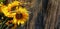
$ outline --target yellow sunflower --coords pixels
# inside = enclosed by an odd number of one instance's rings
[[[20,2],[17,1],[12,2],[11,4],[8,4],[8,6],[6,6],[4,8],[2,8],[2,12],[5,14],[5,16],[7,16],[7,17],[12,17],[14,19],[10,22],[14,24],[18,24],[19,25],[19,24],[24,24],[29,19],[29,13],[28,12],[28,10],[25,7],[24,8],[18,5],[20,5]],[[11,11],[13,7],[17,6],[16,8],[14,8],[15,9],[15,12],[14,13]],[[19,6],[19,7],[18,6]]]
[[[3,13],[6,14],[4,15],[8,17],[12,17],[17,13],[13,13],[9,12],[13,9],[10,9],[20,4],[19,3],[18,1],[17,1],[12,2],[14,3],[8,4],[8,6],[6,6],[3,8],[1,8]]]
[[[18,24],[19,26],[20,22],[22,24],[24,24],[24,22],[26,22],[29,18],[29,14],[26,8],[20,7],[15,15],[13,19],[13,23]]]

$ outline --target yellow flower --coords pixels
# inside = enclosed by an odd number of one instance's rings
[[[12,8],[19,5],[21,3],[19,1],[15,1],[9,4],[8,5],[8,9],[11,10],[11,8]]]
[[[26,22],[29,18],[29,14],[26,8],[20,7],[15,15],[13,19],[13,23],[20,25],[18,24],[24,24],[24,22]]]
[[[13,9],[12,8],[19,5],[19,2],[17,1],[12,2],[14,3],[8,4],[8,6],[6,6],[3,8],[1,8],[3,13],[6,14],[4,15],[8,17],[12,17],[17,13],[13,13],[9,12]]]
[[[12,2],[11,4],[8,4],[8,6],[5,6],[1,8],[2,11],[6,17],[7,16],[7,17],[12,17],[13,19],[11,23],[13,23],[13,24],[18,24],[19,25],[19,24],[22,24],[23,25],[29,19],[29,13],[28,12],[28,10],[25,7],[24,8],[23,7],[19,6],[21,3],[17,1]],[[14,9],[15,9],[15,12],[14,13],[11,11],[13,7],[15,7]],[[16,6],[16,7],[15,6]]]

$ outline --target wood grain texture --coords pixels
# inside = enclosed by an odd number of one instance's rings
[[[45,29],[56,29],[55,26],[56,28],[57,16],[58,18],[59,6],[59,0],[50,0],[48,1],[47,10],[47,14],[48,14],[46,18]]]

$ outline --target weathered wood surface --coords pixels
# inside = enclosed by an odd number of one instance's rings
[[[46,21],[45,19],[46,23],[45,24],[45,29],[57,29],[57,23],[59,22],[57,22],[59,14],[60,14],[59,11],[60,13],[59,9],[60,11],[60,2],[59,4],[60,0],[50,0],[48,1],[47,10],[47,16],[45,16]]]

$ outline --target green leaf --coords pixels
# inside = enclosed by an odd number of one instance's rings
[[[4,2],[6,0],[0,0],[0,2]]]

